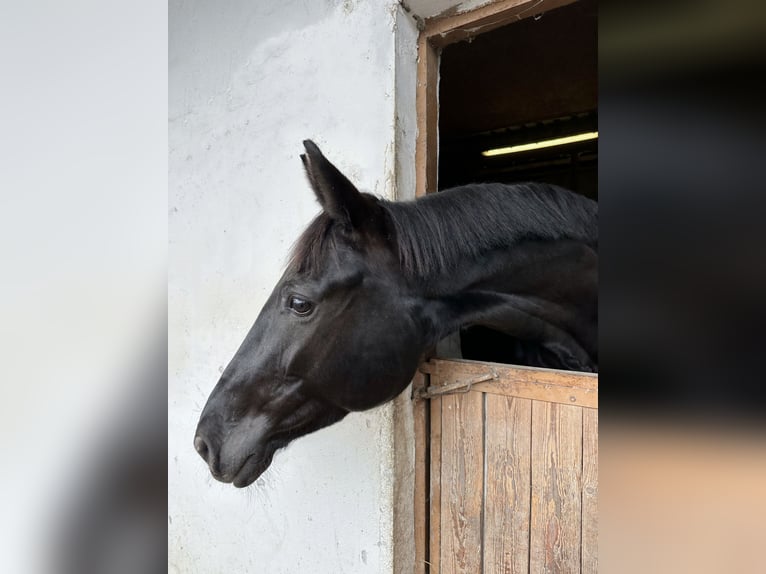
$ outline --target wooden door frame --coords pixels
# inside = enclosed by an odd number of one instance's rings
[[[490,31],[496,28],[573,3],[578,0],[498,0],[469,12],[425,20],[418,39],[418,53],[416,99],[417,128],[416,151],[416,197],[437,191],[438,163],[438,84],[440,51],[446,46]],[[429,472],[431,454],[429,450],[431,416],[439,416],[430,404],[435,401],[414,400],[413,415],[415,440],[414,499],[415,573],[422,574],[428,573],[429,526],[428,507],[431,498]],[[413,396],[417,396],[428,384],[429,375],[423,371],[413,379]]]
[[[451,44],[468,39],[502,26],[563,6],[576,2],[578,0],[498,0],[480,8],[457,15],[426,20],[418,39],[418,54],[416,100],[417,125],[416,154],[416,197],[436,191],[438,160],[438,91],[439,61],[441,49]]]

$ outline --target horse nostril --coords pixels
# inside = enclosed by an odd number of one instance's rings
[[[201,436],[197,435],[194,440],[194,446],[196,450],[205,461],[209,463],[209,455],[210,451],[209,447],[207,443]]]

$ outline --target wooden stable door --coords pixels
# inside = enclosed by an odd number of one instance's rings
[[[427,571],[433,574],[584,573],[597,573],[597,379],[595,375],[475,362],[437,359],[423,365],[428,377],[419,395],[430,402],[427,469],[430,494],[425,500],[428,537]]]

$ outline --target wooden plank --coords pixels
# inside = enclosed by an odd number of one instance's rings
[[[463,380],[469,380],[488,373],[494,373],[497,378],[491,381],[474,384],[472,390],[488,393],[505,395],[570,405],[576,405],[592,408],[598,408],[598,378],[595,374],[526,367],[462,360],[431,359],[426,368],[434,374],[430,384],[434,387],[444,386]]]
[[[583,409],[583,460],[582,483],[582,556],[581,561],[583,574],[597,574],[598,570],[598,435],[598,411],[594,409]]]
[[[597,392],[576,388],[572,388],[521,381],[499,381],[492,383],[482,383],[474,385],[474,390],[493,394],[538,400],[567,405],[578,405],[591,408],[597,408],[598,402]]]
[[[416,150],[415,154],[416,168],[416,197],[437,191],[438,161],[437,153],[438,147],[437,129],[438,125],[438,94],[439,54],[425,34],[421,33],[418,40],[418,57],[416,99],[417,125]]]
[[[430,511],[428,565],[430,574],[439,574],[441,566],[440,560],[442,524],[441,520],[442,504],[442,481],[441,474],[442,464],[443,430],[442,413],[443,406],[441,398],[436,398],[430,401],[430,488],[429,503]]]
[[[485,439],[486,479],[484,510],[484,543],[483,574],[524,574],[528,572],[530,514],[531,432],[531,400],[494,395],[486,395],[486,435]]]
[[[577,0],[497,0],[474,10],[450,16],[435,17],[426,20],[424,33],[435,47],[441,47],[473,37],[507,24],[540,14],[549,10],[569,4]]]
[[[441,536],[440,568],[432,571],[441,574],[476,574],[481,572],[482,545],[481,524],[484,470],[483,443],[483,397],[478,392],[460,395],[447,395],[441,399],[442,407]]]
[[[594,390],[598,390],[598,374],[590,373],[522,366],[468,360],[464,359],[443,359],[433,358],[420,366],[421,371],[438,375],[441,380],[448,376],[447,369],[451,372],[461,372],[471,376],[490,371],[494,371],[501,377],[519,377],[528,380],[533,380],[548,384],[576,387]]]
[[[415,440],[414,483],[414,502],[413,507],[415,554],[415,574],[426,574],[427,570],[426,565],[428,541],[429,534],[427,524],[428,494],[429,488],[427,467],[428,461],[427,457],[429,448],[427,443],[429,439],[426,425],[428,418],[426,410],[431,405],[424,401],[413,401],[413,420]],[[413,379],[412,387],[414,394],[419,389],[428,385],[429,376],[418,372]]]
[[[532,425],[531,472],[532,486],[530,544],[530,572],[571,573],[580,571],[581,531],[582,418],[583,408],[533,400],[532,407]]]

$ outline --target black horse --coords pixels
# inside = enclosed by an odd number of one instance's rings
[[[341,420],[348,412],[369,409],[392,399],[408,386],[424,354],[444,337],[468,325],[480,325],[511,335],[517,343],[514,356],[521,364],[593,372],[597,364],[597,206],[593,201],[558,187],[541,184],[508,185],[476,184],[448,190],[409,202],[389,202],[361,192],[309,140],[301,157],[312,188],[323,209],[299,238],[285,272],[206,403],[193,444],[217,479],[244,488],[265,472],[277,450],[295,439]]]

